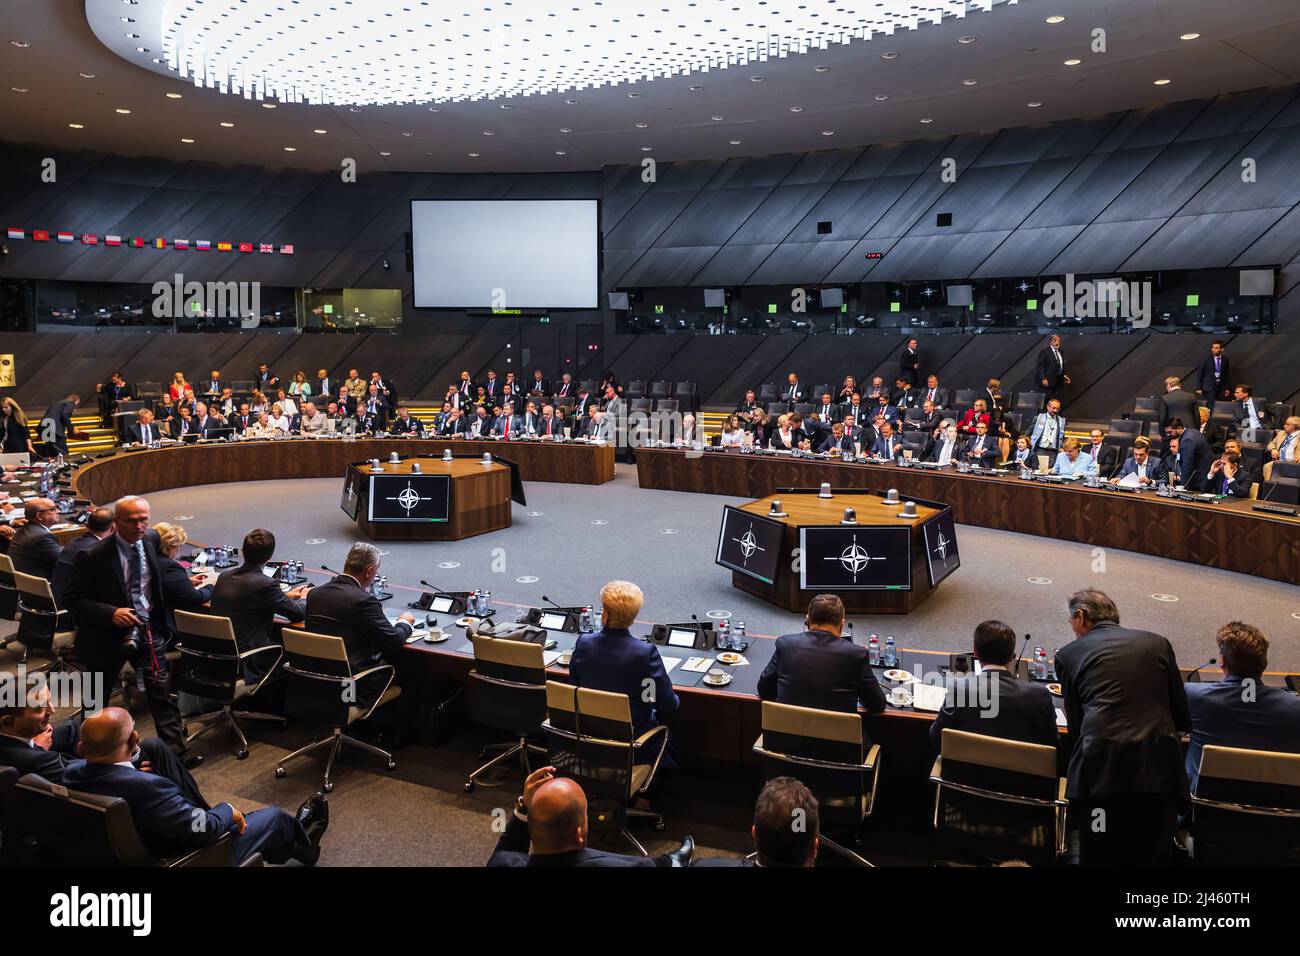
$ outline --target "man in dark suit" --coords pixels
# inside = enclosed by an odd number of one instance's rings
[[[491,431],[492,436],[500,437],[507,440],[522,437],[525,432],[522,417],[515,414],[514,404],[507,404],[502,407],[501,415],[496,418]]]
[[[885,709],[885,697],[870,666],[867,649],[842,636],[845,613],[841,598],[832,594],[822,594],[812,598],[806,615],[804,632],[779,637],[772,656],[758,679],[759,698],[785,704],[856,714],[860,702],[869,712],[878,713]]]
[[[1252,386],[1245,384],[1236,385],[1233,392],[1234,406],[1234,419],[1239,430],[1243,433],[1247,430],[1272,427],[1272,419],[1260,402],[1254,399]],[[1253,440],[1242,434],[1242,440]]]
[[[207,404],[200,401],[197,405],[191,428],[201,439],[210,439],[223,437],[230,432],[230,424],[222,417],[214,413]]]
[[[1010,626],[998,620],[987,620],[978,625],[974,633],[974,652],[982,667],[981,673],[962,679],[948,688],[946,701],[930,728],[930,741],[936,754],[941,750],[942,732],[945,728],[1053,747],[1057,745],[1058,733],[1052,697],[1044,685],[1015,678],[1016,635]]]
[[[915,386],[918,382],[920,359],[918,339],[910,338],[900,356],[900,378],[910,386]]]
[[[782,400],[791,403],[801,403],[806,401],[807,389],[800,383],[796,373],[791,372],[788,377],[788,381],[787,386],[782,393]]]
[[[468,423],[460,408],[454,408],[447,415],[438,428],[438,432],[440,436],[452,438],[465,435],[468,427]]]
[[[81,720],[73,717],[57,727],[52,726],[54,710],[49,687],[42,686],[33,691],[27,706],[0,706],[0,765],[15,767],[20,774],[35,773],[54,784],[62,784],[64,771],[78,756]],[[140,770],[157,774],[172,782],[191,802],[204,809],[208,807],[191,775],[168,746],[157,737],[142,738],[130,761]]]
[[[922,454],[925,460],[945,465],[954,464],[958,461],[964,450],[961,438],[955,424],[949,424],[945,429],[941,424],[940,428],[942,433],[933,436],[929,449]]]
[[[559,398],[572,397],[576,396],[577,392],[570,373],[563,373],[556,389],[554,397]]]
[[[1167,472],[1163,463],[1149,454],[1150,440],[1143,436],[1135,440],[1132,453],[1116,476],[1110,479],[1111,484],[1117,484],[1130,475],[1137,475],[1139,487],[1145,487],[1163,484],[1167,478]]]
[[[378,549],[367,543],[356,543],[349,550],[342,573],[323,585],[312,588],[305,598],[306,630],[342,637],[352,670],[354,674],[383,662],[398,665],[398,655],[413,630],[414,616],[404,611],[396,624],[390,623],[381,604],[369,591],[381,567]],[[368,686],[362,681],[357,688],[358,706],[368,707],[383,687]]]
[[[950,394],[948,389],[940,387],[937,375],[930,374],[927,380],[926,388],[921,393],[922,402],[927,400],[932,402],[935,409],[948,407],[951,400]]]
[[[263,392],[273,395],[279,384],[279,379],[269,368],[268,364],[264,362],[259,364],[254,377],[254,387]]]
[[[1104,443],[1104,433],[1098,428],[1093,428],[1090,433],[1090,442],[1084,445],[1080,453],[1096,461],[1098,474],[1103,479],[1109,478],[1117,465],[1118,449]]]
[[[64,771],[64,785],[72,789],[123,799],[128,804],[136,828],[146,847],[161,860],[213,844],[229,832],[232,836],[232,863],[237,867],[259,852],[268,863],[281,864],[293,859],[310,866],[319,859],[319,843],[328,823],[328,809],[322,793],[313,794],[294,816],[275,806],[244,814],[226,802],[210,808],[194,804],[170,779],[126,765],[140,741],[130,714],[116,706],[86,719],[82,725],[80,749],[86,759],[73,762]]]
[[[330,378],[326,369],[319,369],[317,373],[317,378],[313,386],[313,394],[319,399],[323,401],[327,399],[336,392],[336,388]]]
[[[484,439],[490,436],[495,424],[495,420],[487,406],[474,406],[474,411],[466,427],[466,437],[474,439]]]
[[[1169,422],[1176,418],[1193,425],[1199,422],[1198,407],[1194,396],[1181,388],[1181,380],[1173,375],[1165,379],[1166,392],[1161,399],[1160,424],[1162,428],[1168,427]]]
[[[829,392],[822,395],[815,410],[821,422],[828,424],[832,424],[840,420],[841,407],[835,404],[831,400],[832,397]]]
[[[120,372],[114,372],[106,383],[97,386],[101,417],[105,425],[111,425],[113,420],[111,416],[117,409],[118,402],[131,399],[133,393]]]
[[[1186,691],[1191,722],[1191,732],[1186,757],[1186,768],[1191,791],[1195,793],[1203,750],[1206,745],[1287,753],[1300,753],[1300,697],[1264,683],[1263,675],[1268,663],[1269,643],[1258,627],[1235,621],[1220,627],[1216,637],[1223,680],[1219,682],[1187,684]]]
[[[419,436],[422,427],[419,419],[412,417],[407,406],[403,405],[398,407],[396,416],[388,427],[391,434],[403,434]]]
[[[851,454],[855,451],[852,439],[845,434],[845,426],[837,421],[832,427],[831,432],[817,449],[820,453],[828,453],[835,451],[842,455],[846,453]]]
[[[102,507],[93,510],[87,518],[86,531],[67,543],[63,548],[56,563],[51,581],[51,587],[56,602],[60,608],[67,608],[67,592],[77,557],[82,552],[92,547],[110,535],[113,530],[113,513],[111,509]]]
[[[8,554],[17,572],[42,578],[51,581],[62,549],[49,528],[59,521],[58,507],[51,499],[33,498],[24,503],[25,524],[17,530],[10,544]]]
[[[137,422],[127,427],[125,437],[127,443],[143,444],[147,445],[161,440],[164,436],[162,429],[154,420],[153,412],[143,407],[137,413]]]
[[[243,652],[280,643],[275,620],[277,616],[291,622],[303,622],[306,618],[305,596],[310,589],[304,586],[284,592],[276,581],[264,573],[265,563],[271,559],[275,548],[275,536],[266,529],[254,529],[245,536],[242,547],[243,563],[221,573],[212,591],[210,606],[210,614],[230,618],[239,650]],[[269,662],[258,660],[268,654],[251,657],[245,664],[245,679],[252,684],[260,680]]]
[[[239,407],[238,414],[231,419],[229,423],[237,434],[243,434],[253,427],[257,422],[257,417],[251,413],[249,403],[243,402]]]
[[[69,434],[77,435],[71,421],[72,414],[80,404],[80,396],[72,392],[63,399],[51,405],[42,418],[39,429],[39,439],[44,445],[44,451],[47,457],[68,456],[69,452],[67,442]]]
[[[1048,346],[1041,350],[1038,356],[1035,378],[1039,386],[1045,390],[1048,398],[1060,398],[1065,386],[1071,384],[1070,376],[1066,373],[1061,344],[1061,335],[1053,334],[1049,340]]]
[[[1176,458],[1177,467],[1175,479],[1178,484],[1192,491],[1202,491],[1209,466],[1210,450],[1205,437],[1197,430],[1186,427],[1182,419],[1174,418],[1166,428],[1167,439],[1178,439]]]
[[[578,637],[570,662],[569,678],[576,686],[628,695],[635,732],[640,735],[663,723],[677,711],[679,700],[663,664],[658,648],[633,636],[630,630],[643,604],[643,594],[635,584],[625,581],[611,581],[602,588],[600,597],[603,611],[602,631]]]
[[[706,858],[695,862],[692,866],[709,868],[758,866],[763,867],[810,868],[814,866],[819,847],[819,802],[805,785],[793,777],[781,776],[768,780],[760,792],[755,805],[751,835],[756,852],[752,861],[747,858],[721,857]],[[791,826],[794,820],[801,821],[801,826]]]
[[[920,404],[923,393],[914,387],[912,383],[900,376],[896,382],[895,388],[891,396],[891,404],[901,413]]]
[[[84,702],[91,711],[102,708],[124,663],[131,662],[138,687],[144,690],[158,735],[191,767],[201,760],[189,750],[176,700],[170,689],[170,675],[166,659],[167,613],[157,553],[144,542],[150,521],[150,506],[144,498],[130,496],[119,499],[114,508],[114,534],[78,555],[67,592],[68,605],[77,622],[75,648],[90,677]]]
[[[555,767],[547,766],[531,772],[526,779],[523,790],[487,865],[493,867],[682,867],[690,865],[694,843],[689,836],[676,851],[655,858],[614,853],[587,848],[588,823],[587,798],[580,785],[571,779],[559,778]]]
[[[539,396],[549,396],[551,390],[549,382],[544,379],[542,371],[538,368],[534,373],[532,381],[529,383],[528,394]]]
[[[966,461],[975,466],[983,468],[992,468],[1000,456],[996,441],[988,433],[988,424],[979,420],[976,424],[976,435],[969,440],[964,452],[964,457]]]
[[[378,385],[373,383],[368,386],[367,392],[360,406],[366,414],[380,425],[388,421],[391,411],[388,401],[381,391]]]
[[[1069,600],[1070,623],[1077,640],[1056,652],[1055,667],[1062,686],[1071,747],[1067,789],[1071,815],[1078,823],[1080,864],[1086,865],[1160,865],[1168,862],[1179,808],[1188,793],[1179,735],[1191,730],[1185,687],[1170,643],[1159,634],[1120,627],[1117,608],[1108,596],[1096,589],[1075,593]]]
[[[541,415],[537,422],[536,431],[537,435],[542,438],[555,438],[563,436],[563,422],[560,416],[556,414],[556,410],[551,404],[543,404]],[[683,428],[688,424],[683,418]],[[693,416],[687,416],[691,418],[693,423]]]
[[[1215,340],[1211,343],[1210,354],[1198,365],[1196,381],[1196,395],[1206,401],[1208,407],[1212,413],[1217,401],[1229,399],[1231,378],[1229,359],[1224,350],[1224,343],[1220,340]]]
[[[1247,473],[1242,467],[1240,455],[1234,452],[1227,451],[1211,462],[1205,483],[1206,490],[1213,494],[1236,498],[1249,498],[1253,476]],[[15,545],[18,540],[17,535],[14,540]]]

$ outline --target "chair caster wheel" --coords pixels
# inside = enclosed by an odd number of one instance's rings
[[[276,778],[281,779],[286,776],[287,772],[284,767],[276,767],[275,772]]]
[[[322,788],[325,793],[329,793],[333,792],[335,786],[333,782],[325,782]]]
[[[395,769],[397,765],[394,760],[389,760],[386,765],[386,770],[391,771]]]
[[[665,830],[666,828],[665,822],[663,820],[659,820],[654,824],[654,829],[661,832]]]
[[[469,781],[464,784],[463,788],[465,793],[471,793],[475,791],[476,787],[475,783],[473,781]]]
[[[249,753],[248,749],[244,748],[236,752],[236,760],[244,760],[248,757]]]

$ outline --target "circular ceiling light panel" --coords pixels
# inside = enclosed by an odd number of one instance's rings
[[[880,0],[867,9],[813,9],[797,0],[730,0],[725,4],[704,4],[687,0],[660,0],[652,10],[598,0],[516,0],[505,7],[461,0],[295,0],[284,3],[232,3],[228,0],[143,0],[132,6],[134,39],[123,35],[120,0],[86,0],[87,19],[101,42],[136,65],[230,95],[329,105],[382,105],[490,100],[572,91],[750,65],[965,17],[969,11],[990,10],[1014,0]],[[138,54],[141,49],[157,50],[158,65]]]

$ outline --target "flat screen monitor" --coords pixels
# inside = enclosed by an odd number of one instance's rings
[[[412,258],[415,307],[420,308],[489,309],[506,310],[525,309],[596,308],[598,302],[599,202],[594,199],[572,200],[412,200],[411,205]]]
[[[436,596],[432,599],[429,610],[435,613],[451,613],[454,606],[452,597]]]
[[[674,628],[669,631],[667,642],[668,646],[683,648],[694,648],[699,632],[694,630]]]
[[[726,298],[725,289],[717,288],[704,290],[704,306],[707,308],[726,308]]]
[[[951,307],[968,307],[973,304],[973,286],[968,284],[951,284],[946,287],[946,297],[947,305]]]
[[[608,292],[608,307],[612,310],[620,310],[625,311],[630,309],[630,304],[629,297],[627,292]]]
[[[800,528],[800,544],[802,561],[800,587],[806,590],[911,590],[910,527],[809,526]]]
[[[372,522],[426,523],[449,521],[450,475],[413,475],[370,475],[368,519]]]
[[[840,308],[844,303],[844,294],[842,289],[838,288],[821,290],[819,297],[820,303],[823,308]]]
[[[781,559],[784,525],[780,522],[756,515],[731,506],[726,506],[720,531],[716,559],[716,563],[735,572],[749,576],[770,585],[775,583]]]
[[[362,496],[359,478],[349,474],[345,479],[341,500],[341,507],[351,520],[356,521]]]
[[[540,621],[540,626],[549,630],[564,630],[568,619],[567,614],[551,612],[547,613],[543,612]]]
[[[929,579],[931,586],[935,586],[960,566],[960,560],[956,538],[955,523],[950,509],[945,509],[940,515],[923,526],[924,541],[926,548]]]

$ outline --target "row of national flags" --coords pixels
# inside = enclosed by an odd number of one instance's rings
[[[101,236],[94,233],[51,232],[47,230],[33,229],[30,233],[30,240],[38,242],[56,241],[60,243],[98,246],[164,249],[229,252],[293,255],[295,250],[293,244],[258,243],[244,242],[234,243],[222,241],[214,243],[209,240],[169,239],[162,237],[150,239],[140,236],[130,237],[108,234]],[[29,238],[28,230],[9,226],[7,233],[8,240],[24,240]]]

